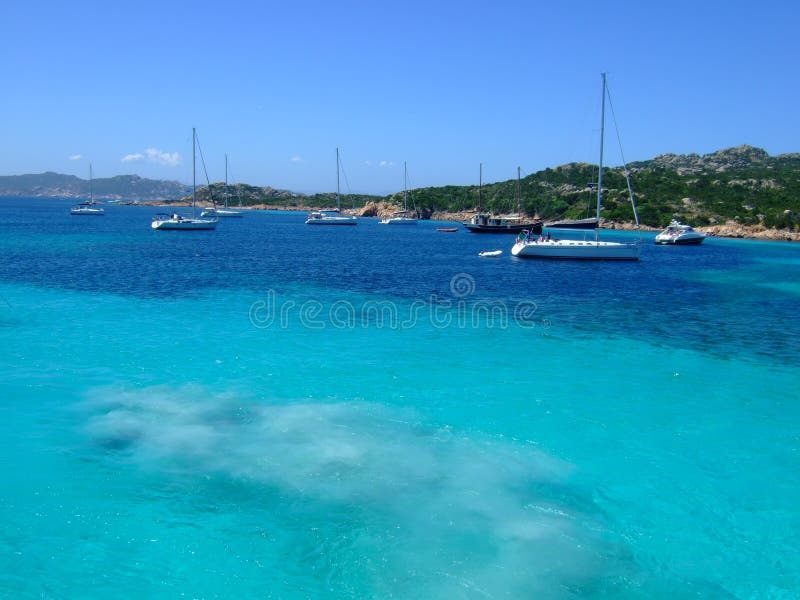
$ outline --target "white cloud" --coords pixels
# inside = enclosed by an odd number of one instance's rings
[[[394,163],[392,161],[388,161],[384,160],[378,163],[379,167],[390,167],[394,166]]]
[[[128,154],[122,158],[122,162],[131,162],[146,161],[150,163],[154,163],[166,166],[176,166],[181,164],[181,155],[177,152],[166,152],[153,148],[148,148],[142,153],[134,153]]]
[[[294,163],[299,163],[303,162],[303,159],[299,156],[294,156],[290,158],[290,161]]]
[[[74,161],[80,160],[82,157],[82,155],[80,154],[75,154],[68,157],[69,160]]]
[[[181,160],[179,153],[175,152],[169,153],[153,148],[149,148],[145,150],[148,161],[168,166],[176,166],[180,164]]]

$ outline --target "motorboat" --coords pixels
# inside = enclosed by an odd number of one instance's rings
[[[661,245],[698,245],[702,243],[706,237],[703,233],[696,231],[690,226],[679,222],[673,219],[667,227],[655,237],[655,243]]]

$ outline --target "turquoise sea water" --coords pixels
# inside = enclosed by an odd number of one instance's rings
[[[67,203],[50,200],[0,199],[0,382],[3,485],[0,489],[0,597],[529,598],[795,598],[800,592],[800,446],[798,394],[800,387],[800,248],[792,245],[711,239],[698,248],[645,247],[639,264],[520,261],[508,255],[514,237],[436,232],[437,223],[392,229],[365,218],[356,228],[308,228],[299,213],[254,213],[221,223],[215,232],[153,232],[148,225],[154,209],[108,206],[105,218],[70,217]],[[504,249],[501,258],[480,259],[478,250]]]

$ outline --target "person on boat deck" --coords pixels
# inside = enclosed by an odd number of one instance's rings
[[[551,236],[550,232],[547,232],[546,237],[546,241],[550,241],[551,240]]]

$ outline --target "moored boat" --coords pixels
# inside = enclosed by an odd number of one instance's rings
[[[357,221],[356,217],[348,215],[344,215],[339,212],[339,209],[321,209],[308,214],[305,224],[310,225],[356,225]]]
[[[639,243],[627,243],[599,241],[599,231],[595,229],[595,240],[554,239],[549,232],[546,236],[538,235],[531,231],[527,231],[519,236],[511,250],[512,256],[544,258],[592,260],[639,260],[640,248]],[[603,156],[603,150],[605,119],[605,103],[607,92],[605,72],[602,76],[601,125],[600,132],[600,152],[597,187],[596,221],[600,220],[602,200]],[[638,227],[638,216],[629,177],[628,178],[629,193],[634,214]]]
[[[92,167],[90,163],[89,185],[90,187],[90,197],[89,201],[82,202],[71,207],[70,212],[71,215],[91,216],[104,216],[104,208],[97,202],[93,201],[93,180]]]
[[[695,230],[690,226],[679,222],[673,219],[667,227],[655,237],[655,243],[661,245],[698,245],[702,243],[706,236],[702,233]]]
[[[196,202],[196,171],[195,164],[196,132],[193,127],[193,174],[192,197],[192,217],[184,217],[176,213],[171,214],[161,213],[155,215],[152,220],[151,227],[156,230],[211,230],[215,229],[218,221],[214,218],[195,218]]]
[[[595,217],[589,217],[591,218],[579,219],[567,219],[545,223],[545,227],[549,229],[570,229],[587,230],[596,229],[599,224],[599,219]]]
[[[243,214],[242,211],[229,208],[228,203],[228,155],[225,153],[225,178],[223,192],[223,207],[213,207],[202,211],[200,215],[201,217],[222,218],[242,218]]]
[[[521,215],[520,210],[520,170],[518,166],[517,205],[517,211],[515,214],[503,215],[495,215],[488,213],[483,213],[480,208],[482,195],[482,163],[481,166],[479,184],[479,206],[477,214],[472,217],[468,222],[462,223],[470,232],[479,233],[519,233],[525,230],[537,232],[541,232],[542,225],[540,221],[536,220],[532,221],[524,219]]]
[[[357,225],[357,218],[354,216],[341,214],[340,199],[340,169],[339,148],[336,149],[337,171],[337,193],[336,191],[337,207],[334,209],[324,209],[313,211],[308,215],[305,224],[310,225],[341,225],[350,226]]]
[[[411,216],[412,213],[408,210],[407,202],[408,198],[407,181],[407,171],[406,164],[404,161],[404,207],[402,211],[398,211],[394,213],[389,217],[384,218],[378,223],[386,225],[417,225],[418,220],[415,216]]]

